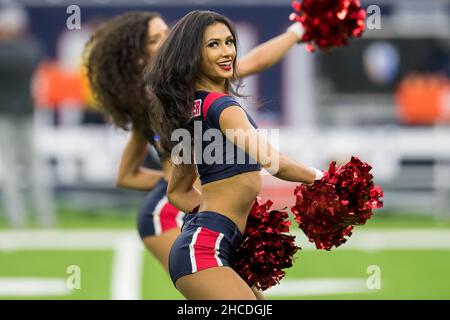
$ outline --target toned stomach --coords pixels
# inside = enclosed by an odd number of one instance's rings
[[[213,211],[225,215],[234,222],[242,233],[244,233],[248,215],[254,200],[259,193],[261,188],[261,179],[259,170],[240,174],[226,179],[216,181],[202,185],[202,196],[199,211]]]

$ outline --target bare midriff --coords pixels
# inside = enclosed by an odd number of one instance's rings
[[[248,215],[256,196],[259,194],[261,187],[261,178],[259,170],[236,175],[232,177],[212,182],[202,185],[202,193],[199,211],[211,211],[216,212],[225,216],[232,220],[238,227],[241,233],[244,233]]]

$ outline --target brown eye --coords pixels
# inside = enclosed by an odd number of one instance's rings
[[[236,44],[235,43],[233,39],[229,39],[231,40],[227,40],[226,44],[229,46],[232,45]]]

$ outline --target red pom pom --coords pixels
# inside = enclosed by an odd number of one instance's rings
[[[238,250],[233,264],[233,268],[246,282],[251,287],[255,287],[258,289],[265,290],[277,284],[285,275],[283,269],[291,267],[294,255],[300,247],[295,246],[295,236],[288,235],[290,222],[288,220],[288,213],[282,211],[272,210],[268,210],[273,203],[270,200],[263,204],[260,204],[257,199],[254,203],[247,221],[246,230],[244,235],[246,238]]]
[[[300,3],[296,0],[292,4],[295,13],[291,14],[290,20],[301,22],[305,30],[302,42],[308,42],[307,51],[315,51],[313,43],[320,49],[328,49],[345,45],[348,43],[348,39],[352,37],[360,37],[365,29],[365,20],[366,14],[365,10],[361,8],[359,0],[304,0]]]
[[[381,187],[373,185],[373,176],[369,173],[372,167],[368,164],[363,162],[356,157],[352,157],[350,162],[342,166],[336,166],[335,162],[331,163],[328,171],[321,180],[315,182],[312,186],[300,185],[295,189],[296,205],[291,207],[299,226],[318,249],[330,250],[333,246],[337,247],[346,242],[346,237],[350,236],[354,225],[363,225],[372,215],[372,209],[381,208],[384,204],[378,199],[384,195]]]

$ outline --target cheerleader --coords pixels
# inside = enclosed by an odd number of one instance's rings
[[[272,171],[273,175],[281,179],[309,184],[321,177],[317,170],[306,167],[279,153],[257,131],[256,124],[234,98],[238,71],[236,56],[236,33],[233,25],[226,17],[210,11],[193,11],[181,19],[175,26],[157,54],[148,76],[151,104],[149,109],[151,121],[160,138],[160,148],[164,153],[177,155],[168,186],[168,196],[170,203],[186,213],[199,205],[199,213],[186,216],[182,230],[171,248],[169,259],[169,273],[176,288],[188,299],[257,299],[255,293],[229,265],[236,250],[242,242],[248,214],[254,200],[261,190],[260,168],[278,168]],[[203,131],[215,129],[214,139],[201,139],[201,150],[196,150],[194,159],[184,153],[191,141],[172,141],[172,134],[185,132],[194,133],[199,125]],[[212,163],[201,158],[206,149],[220,152],[221,160]],[[201,193],[194,185],[198,172],[201,183]],[[230,132],[245,132],[244,140]],[[246,159],[242,164],[238,159]]]
[[[146,65],[151,62],[158,49],[167,37],[169,29],[163,18],[156,12],[127,12],[111,19],[100,26],[92,36],[85,49],[85,64],[91,88],[98,105],[109,121],[119,128],[131,131],[131,135],[122,155],[117,177],[117,186],[126,188],[149,191],[137,215],[137,228],[144,244],[150,253],[154,255],[167,271],[168,257],[171,245],[179,233],[184,213],[169,203],[166,196],[167,182],[170,176],[172,167],[169,156],[159,151],[161,162],[161,170],[151,170],[143,167],[143,162],[148,153],[148,144],[155,146],[154,132],[146,114],[149,101],[146,97],[142,73]],[[262,44],[254,49],[236,64],[241,76],[245,76],[262,71],[277,63],[300,38],[303,32],[300,24],[296,23],[291,26],[288,31]]]

